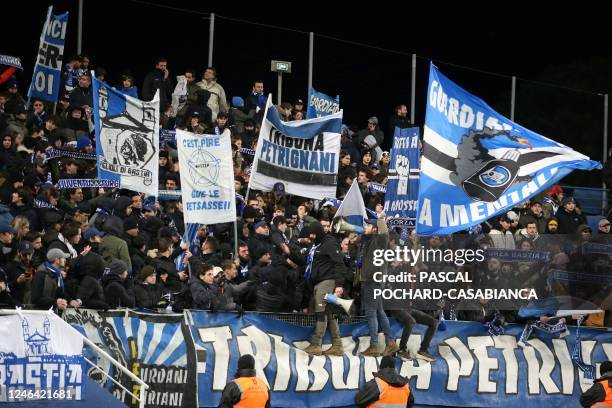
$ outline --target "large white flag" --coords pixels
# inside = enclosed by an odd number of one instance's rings
[[[220,135],[203,135],[177,130],[176,135],[178,155],[181,170],[180,175],[184,217],[185,223],[192,223],[215,224],[235,221],[236,217],[235,200],[235,187],[234,182],[230,131],[226,130]]]
[[[282,121],[269,96],[255,154],[249,187],[256,190],[271,191],[276,183],[283,182],[287,193],[316,199],[336,196],[340,143],[340,133],[342,118],[342,111],[325,117],[287,122]]]
[[[365,222],[368,218],[362,194],[356,179],[354,179],[351,186],[334,217],[334,221],[339,217],[345,217],[346,221],[356,227],[357,227],[356,232],[363,232],[359,229],[365,227]]]
[[[144,193],[154,196],[158,196],[159,152],[159,90],[152,101],[147,102],[122,94],[107,84],[93,77],[93,100],[95,116],[96,152],[98,159],[98,178],[105,180],[112,180],[119,181],[122,188]]]

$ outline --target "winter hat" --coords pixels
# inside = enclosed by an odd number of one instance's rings
[[[88,146],[93,144],[88,136],[80,136],[77,141],[77,149],[82,149]]]
[[[390,368],[395,368],[395,358],[391,356],[384,356],[381,360],[379,368],[381,369]]]
[[[109,273],[112,274],[117,275],[121,275],[122,273],[127,271],[127,265],[124,261],[120,260],[115,260],[110,263],[109,268]]]
[[[561,203],[562,206],[564,206],[569,203],[575,203],[575,199],[572,197],[564,197]]]
[[[238,361],[238,368],[239,370],[248,369],[254,369],[255,367],[255,361],[253,356],[249,354],[248,354],[241,356]]]
[[[128,218],[124,220],[124,229],[127,231],[139,227],[139,220],[135,217],[128,217]]]
[[[155,275],[156,273],[155,269],[151,266],[149,265],[145,265],[147,266],[142,267],[138,275],[139,280],[144,282],[146,278],[152,275]]]
[[[234,96],[233,98],[232,96],[232,105],[235,107],[244,107],[244,100],[243,98],[238,96]]]

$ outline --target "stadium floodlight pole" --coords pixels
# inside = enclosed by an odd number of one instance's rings
[[[309,52],[308,73],[308,93],[312,87],[313,81],[313,60],[314,38],[314,33],[310,31],[309,36]]]
[[[77,45],[77,54],[81,55],[82,51],[82,38],[83,16],[83,0],[78,0],[78,24]]]
[[[608,158],[608,97],[607,92],[604,96],[604,100],[603,135],[603,163],[605,164]],[[611,186],[606,186],[605,182],[602,182],[603,193],[602,196],[602,212],[607,208],[607,192],[606,188],[610,188]]]
[[[415,113],[416,91],[416,76],[417,58],[417,54],[412,54],[412,61],[411,84],[411,122],[414,126],[415,120]]]
[[[515,108],[516,88],[516,76],[512,76],[511,95],[510,117],[511,121],[514,121],[515,113]]]
[[[209,28],[209,38],[208,59],[208,66],[211,67],[213,66],[213,55],[214,37],[215,17],[215,13],[210,13]]]

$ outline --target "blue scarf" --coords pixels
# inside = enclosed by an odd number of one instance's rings
[[[304,274],[304,278],[306,279],[310,278],[310,277],[312,273],[312,265],[314,258],[315,250],[317,249],[319,245],[315,245],[313,244],[308,253],[306,261],[306,266]]]
[[[44,264],[47,269],[47,270],[51,271],[58,280],[58,286],[62,288],[63,290],[64,286],[64,283],[63,278],[61,274],[61,270],[60,270],[56,268],[51,264],[45,260]]]

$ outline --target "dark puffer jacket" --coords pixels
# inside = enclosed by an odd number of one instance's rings
[[[124,307],[133,308],[135,305],[135,299],[132,280],[128,277],[124,282],[120,276],[114,273],[109,273],[103,277],[102,280],[104,288],[104,296],[110,308]]]
[[[160,307],[159,302],[162,300],[163,292],[161,285],[155,284],[147,284],[143,282],[137,281],[134,286],[134,293],[136,302],[136,306],[144,308],[153,309]]]

